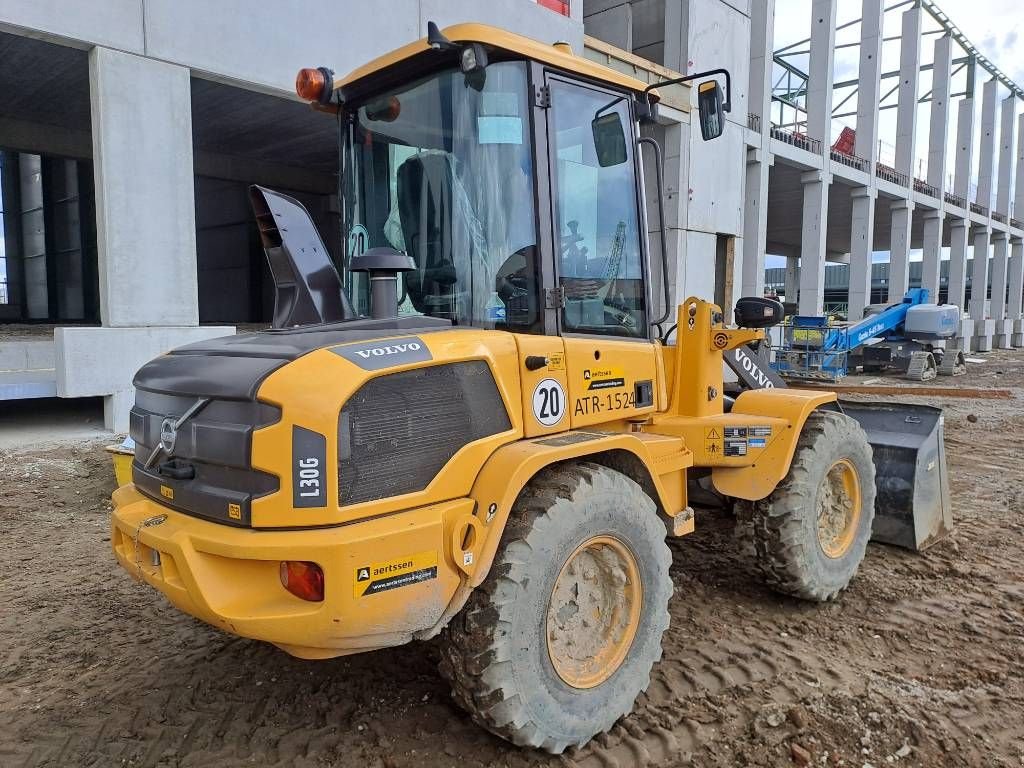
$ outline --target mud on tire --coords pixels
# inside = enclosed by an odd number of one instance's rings
[[[847,586],[859,568],[871,536],[875,498],[875,473],[871,449],[864,431],[854,419],[837,412],[816,411],[808,417],[798,443],[788,474],[769,497],[755,502],[741,501],[736,506],[738,535],[755,558],[759,568],[768,585],[780,592],[812,601],[830,601]],[[846,462],[854,471],[859,488],[860,508],[841,550],[829,555],[819,535],[819,505],[827,477],[838,462]]]
[[[563,463],[540,472],[523,491],[513,509],[489,575],[443,633],[441,672],[451,683],[454,699],[482,726],[517,745],[534,747],[558,754],[571,745],[581,745],[610,727],[633,707],[636,697],[648,687],[651,668],[661,657],[661,640],[669,622],[667,607],[673,588],[669,572],[671,557],[665,538],[665,528],[651,499],[627,476],[591,462]],[[569,686],[556,670],[548,649],[548,615],[552,592],[566,564],[584,543],[596,537],[611,537],[631,554],[639,576],[642,597],[635,632],[620,665],[603,682],[584,688]]]

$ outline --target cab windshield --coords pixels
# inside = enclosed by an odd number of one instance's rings
[[[387,246],[411,255],[417,267],[399,279],[399,316],[425,315],[448,319],[456,324],[536,333],[541,327],[537,237],[526,67],[524,62],[495,62],[483,72],[466,75],[459,70],[443,71],[371,98],[356,109],[347,129],[344,174],[344,224],[347,241],[345,262],[370,248]],[[367,276],[346,270],[347,290],[357,312],[368,313],[369,293]]]

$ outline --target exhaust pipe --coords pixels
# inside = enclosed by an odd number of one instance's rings
[[[367,272],[370,280],[370,311],[372,319],[392,319],[398,317],[398,273],[416,269],[414,258],[389,247],[377,247],[351,258],[349,268],[350,272]]]

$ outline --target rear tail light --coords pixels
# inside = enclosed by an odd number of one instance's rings
[[[304,561],[282,561],[280,565],[280,580],[286,590],[297,597],[312,602],[319,602],[324,600],[324,577],[321,567],[315,563]]]

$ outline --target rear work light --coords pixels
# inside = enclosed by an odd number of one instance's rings
[[[296,77],[295,89],[297,94],[301,99],[312,102],[317,102],[325,105],[329,103],[333,93],[334,71],[323,66],[318,68],[304,68],[299,71]]]
[[[281,561],[280,566],[280,579],[283,586],[287,591],[301,599],[312,602],[320,602],[324,600],[324,577],[322,569],[316,563],[304,561]]]

